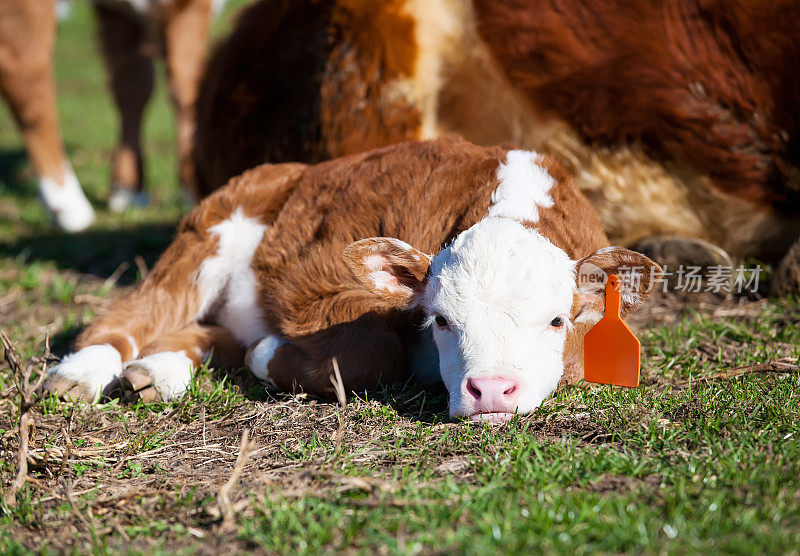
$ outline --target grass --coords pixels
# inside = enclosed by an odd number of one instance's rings
[[[0,553],[16,554],[61,551],[78,553],[379,551],[393,553],[440,552],[683,552],[797,553],[800,542],[800,377],[797,372],[753,372],[730,379],[710,378],[722,369],[800,356],[799,298],[753,301],[657,298],[633,319],[643,345],[643,385],[636,389],[571,387],[562,389],[538,411],[499,428],[448,420],[444,390],[396,386],[357,396],[346,407],[266,390],[243,370],[200,369],[186,398],[172,403],[124,405],[117,400],[87,408],[44,398],[35,407],[36,429],[31,448],[31,479],[13,503],[0,500]],[[26,359],[40,354],[47,333],[59,354],[89,320],[138,281],[170,239],[177,219],[186,209],[177,186],[172,118],[162,79],[147,115],[145,138],[152,206],[113,216],[101,209],[97,225],[78,237],[54,233],[36,199],[35,183],[7,109],[0,108],[0,324]],[[116,121],[93,36],[93,23],[88,3],[74,3],[72,17],[60,26],[56,56],[61,122],[71,161],[95,205],[102,208],[109,174],[107,161],[116,133]],[[0,365],[0,484],[5,492],[16,469],[18,399],[7,365]],[[243,429],[252,430],[253,448],[230,492],[234,522],[226,524],[217,495],[235,469]],[[224,29],[237,5],[230,6],[216,30]]]

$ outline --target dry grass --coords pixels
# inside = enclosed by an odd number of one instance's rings
[[[220,383],[220,373],[202,369],[189,396],[173,404],[123,406],[116,401],[93,407],[65,404],[48,399],[31,406],[35,427],[26,456],[32,482],[19,494],[18,517],[8,531],[17,543],[30,549],[38,547],[149,550],[154,547],[199,549],[204,552],[269,546],[242,532],[267,518],[276,507],[302,506],[312,499],[343,511],[379,511],[418,512],[421,507],[446,511],[462,504],[458,497],[438,496],[455,485],[481,487],[493,459],[500,458],[522,439],[540,446],[567,445],[576,450],[624,450],[633,431],[676,431],[704,411],[702,403],[671,407],[689,382],[663,373],[663,367],[646,366],[651,385],[631,397],[617,389],[571,387],[534,414],[518,418],[513,424],[494,428],[449,420],[446,415],[446,394],[441,387],[432,391],[402,384],[335,404],[277,392],[259,393],[260,386],[240,369],[230,378],[239,385]],[[646,489],[656,498],[665,473],[652,473],[642,475],[599,474],[585,484],[568,484],[563,492],[605,497],[638,496]],[[748,372],[773,373],[777,380],[797,372],[796,358],[738,366],[740,350],[722,350],[733,373],[710,372],[694,378],[694,383],[741,377]],[[17,412],[4,410],[0,422],[3,435],[0,453],[7,462],[21,449]],[[700,361],[708,352],[707,332],[696,332],[697,343],[680,354]],[[2,473],[3,501],[8,506],[17,501],[8,464]],[[334,535],[327,547],[372,546],[355,544]],[[686,447],[676,446],[661,451],[660,457],[677,458]],[[15,392],[7,389],[1,403],[10,410],[15,404]],[[733,305],[725,309],[752,316],[750,305]],[[654,300],[650,309],[663,310],[664,300]],[[240,392],[257,392],[248,398]]]
[[[283,553],[331,551],[383,553],[588,552],[796,552],[800,542],[800,383],[795,364],[800,353],[799,300],[658,296],[631,320],[643,344],[643,385],[636,389],[572,387],[560,391],[533,414],[496,428],[448,420],[444,389],[397,385],[336,403],[267,391],[243,369],[200,370],[188,396],[176,403],[127,406],[116,400],[92,407],[67,404],[49,398],[29,404],[14,381],[35,383],[45,363],[25,364],[41,354],[49,334],[55,354],[63,355],[78,331],[146,274],[171,238],[179,215],[186,209],[177,186],[172,119],[165,87],[160,81],[144,126],[152,207],[115,215],[99,210],[97,226],[82,235],[54,234],[37,200],[34,179],[9,113],[0,107],[0,322],[20,356],[0,365],[0,553],[53,552],[250,552]],[[62,127],[72,164],[96,207],[107,196],[108,156],[116,136],[116,120],[94,40],[89,4],[74,2],[72,18],[60,24],[56,61]],[[223,21],[243,2],[229,1]],[[29,431],[27,451],[20,431]]]

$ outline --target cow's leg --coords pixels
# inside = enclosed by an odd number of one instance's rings
[[[9,104],[12,112],[22,132],[26,147],[39,181],[40,196],[56,222],[62,229],[72,232],[83,230],[94,221],[94,211],[85,196],[65,155],[60,135],[52,63],[52,55],[55,36],[55,9],[53,0],[22,1],[22,0],[0,2],[0,91]]]
[[[198,269],[198,262],[190,259],[195,256],[200,260],[211,255],[214,244],[205,245],[202,241],[189,241],[185,236],[179,235],[144,282],[135,290],[114,304],[108,312],[97,317],[75,342],[75,352],[67,356],[51,370],[45,389],[63,397],[92,402],[116,389],[125,363],[139,358],[143,348],[150,345],[160,337],[169,335],[197,321],[202,312],[202,293],[193,279]]]
[[[332,358],[336,358],[340,370],[346,393],[372,389],[381,384],[389,384],[406,378],[407,373],[404,358],[403,342],[399,334],[390,328],[384,319],[368,315],[350,323],[337,325],[317,333],[286,342],[274,336],[269,336],[252,346],[246,359],[248,366],[253,374],[282,390],[291,391],[297,389],[330,399],[337,399],[331,380]]]
[[[119,142],[112,154],[112,190],[109,200],[109,208],[114,211],[121,211],[133,204],[146,204],[147,199],[143,192],[143,163],[141,143],[141,128],[144,109],[153,91],[154,79],[153,59],[156,47],[151,37],[147,22],[130,8],[113,6],[98,1],[95,6],[99,28],[99,35],[109,77],[111,90],[120,115],[120,135]]]
[[[303,165],[263,166],[241,176],[200,204],[181,223],[176,237],[140,286],[119,301],[106,313],[96,318],[76,341],[76,351],[51,370],[51,380],[47,390],[93,401],[118,383],[124,364],[140,358],[140,354],[153,355],[155,350],[179,351],[178,336],[169,338],[170,345],[156,343],[159,339],[176,333],[197,322],[222,325],[231,331],[245,346],[268,334],[258,299],[258,289],[252,266],[254,254],[261,244],[268,224],[277,216],[303,170]],[[214,334],[215,347],[226,345]],[[259,216],[247,216],[243,207],[247,207]]]
[[[164,40],[170,93],[176,116],[177,140],[179,160],[179,176],[183,187],[195,200],[199,199],[192,154],[195,126],[195,105],[207,49],[207,40],[212,9],[212,0],[190,0],[181,4],[169,15],[164,28]]]
[[[127,400],[159,401],[177,398],[184,394],[189,386],[193,370],[208,358],[212,357],[212,364],[218,367],[240,367],[244,358],[244,346],[235,339],[227,329],[217,326],[210,326],[193,323],[178,331],[161,337],[143,348],[137,358],[123,364],[120,385]]]
[[[231,275],[243,270],[230,263],[228,251],[236,239],[241,239],[246,232],[239,228],[230,230],[234,238],[215,233],[209,226],[214,223],[202,205],[185,219],[177,236],[142,284],[129,294],[114,304],[109,311],[95,319],[76,341],[76,352],[68,356],[50,371],[51,377],[45,389],[67,396],[92,401],[116,387],[125,363],[138,359],[147,350],[157,349],[159,338],[165,337],[174,342],[170,336],[205,317],[220,304]],[[244,252],[240,260],[242,265],[250,263]],[[251,243],[257,243],[258,237],[252,237]]]

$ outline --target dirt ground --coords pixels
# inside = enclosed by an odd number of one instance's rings
[[[35,423],[28,452],[29,478],[15,512],[27,504],[28,517],[14,520],[9,533],[24,548],[118,550],[147,551],[156,546],[214,554],[222,549],[248,550],[261,545],[240,537],[236,523],[265,516],[270,500],[347,500],[348,507],[402,507],[442,501],[408,500],[396,478],[397,466],[423,463],[429,470],[423,485],[430,488],[449,480],[464,484],[476,481],[474,453],[492,454],[493,447],[468,424],[452,422],[447,417],[445,389],[400,385],[352,398],[346,407],[306,397],[267,391],[242,368],[231,373],[202,370],[191,393],[179,403],[125,406],[116,401],[93,407],[59,403],[52,399],[37,402],[31,411]],[[489,434],[509,435],[515,427],[523,427],[528,437],[544,443],[569,439],[579,446],[612,446],[619,423],[648,422],[659,417],[649,410],[634,406],[597,409],[573,400],[564,404],[550,399],[544,409]],[[758,318],[770,302],[766,300],[656,294],[629,320],[640,336],[655,326],[672,326],[688,315],[733,319]],[[23,344],[43,335],[64,311],[58,304],[27,306],[22,292],[0,298],[3,314],[27,331],[15,340]],[[13,478],[19,445],[16,425],[19,408],[18,389],[6,386],[0,399],[0,456],[3,460],[2,487],[7,490]],[[578,488],[591,493],[658,493],[660,474],[642,477],[602,475]],[[719,341],[698,330],[691,354],[698,360],[727,361],[731,367],[745,347],[735,339]],[[653,390],[686,388],[682,381],[665,375],[661,367],[646,364],[641,382]],[[106,297],[91,294],[75,295],[75,301],[100,312],[128,287],[117,287]],[[90,289],[103,288],[103,282],[81,275],[80,282]],[[790,358],[796,345],[777,346],[780,355]],[[786,325],[794,325],[796,314],[786,312]],[[685,417],[692,407],[682,407],[674,415]],[[334,537],[328,546],[347,545]],[[152,523],[161,523],[163,531],[152,531]],[[447,437],[455,434],[458,439],[449,444]]]

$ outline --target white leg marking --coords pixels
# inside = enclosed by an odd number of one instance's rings
[[[489,210],[489,217],[506,217],[521,221],[537,222],[539,218],[538,207],[548,208],[553,206],[554,202],[550,194],[550,189],[556,182],[546,169],[535,162],[539,155],[533,151],[512,150],[508,152],[506,162],[499,165],[497,169],[498,187],[493,193],[491,199],[492,205]]]
[[[274,335],[269,335],[260,341],[248,353],[246,363],[248,367],[255,376],[261,380],[274,385],[268,374],[268,364],[274,356],[277,349],[287,342],[283,339]]]
[[[186,355],[184,351],[176,352],[161,352],[128,362],[124,365],[123,370],[133,365],[141,366],[149,370],[153,386],[164,401],[179,397],[185,393],[190,383],[193,367],[193,363]]]
[[[206,260],[201,265],[198,276],[198,283],[203,296],[199,318],[205,317],[208,311],[222,300],[215,321],[225,327],[244,345],[249,345],[268,334],[258,302],[256,278],[251,266],[253,256],[263,237],[266,227],[255,219],[246,217],[241,207],[235,210],[228,219],[210,228],[209,231],[219,237],[219,245],[217,255]]]
[[[85,195],[69,163],[65,161],[63,165],[63,183],[59,183],[55,179],[45,176],[39,178],[39,189],[41,197],[46,207],[53,217],[59,227],[68,232],[77,232],[88,228],[95,219],[94,210]]]
[[[76,353],[68,355],[57,365],[49,370],[49,376],[57,376],[77,382],[87,388],[92,395],[95,402],[103,391],[115,378],[121,374],[122,367],[121,354],[109,344],[87,346]]]
[[[127,188],[118,187],[114,189],[108,200],[109,209],[113,212],[122,212],[131,207],[146,207],[149,203],[149,197],[147,193],[134,191]]]
[[[139,351],[138,346],[135,340],[132,335],[127,335],[127,340],[133,351],[131,358],[133,359],[134,358],[138,357]]]

